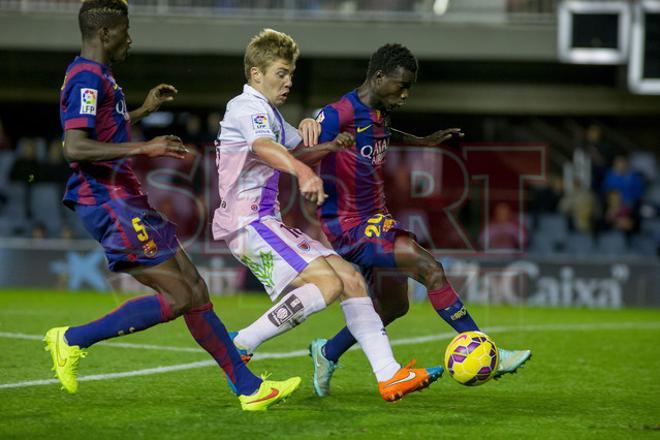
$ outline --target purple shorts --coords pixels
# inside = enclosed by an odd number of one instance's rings
[[[394,250],[394,245],[396,237],[401,234],[409,236],[415,239],[415,235],[406,229],[396,220],[389,215],[377,214],[345,232],[343,236],[331,243],[338,254],[348,261],[358,266],[369,283],[373,277],[373,271],[380,269],[396,269]]]
[[[86,205],[76,204],[74,210],[92,236],[103,246],[110,270],[115,272],[125,270],[139,266],[155,266],[173,257],[179,248],[179,244],[176,235],[176,226],[165,218],[149,204],[146,196],[138,196],[129,198],[112,200],[101,205]]]

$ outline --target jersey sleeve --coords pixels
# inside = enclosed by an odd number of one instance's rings
[[[319,139],[319,143],[323,143],[333,141],[340,132],[338,111],[331,106],[327,106],[319,112],[316,118],[317,122],[319,122],[322,130]]]
[[[273,129],[273,118],[267,108],[256,102],[243,102],[241,103],[236,103],[240,106],[236,111],[234,118],[234,122],[237,130],[245,141],[252,152],[252,145],[257,138],[267,138],[276,140],[276,136]]]
[[[284,121],[285,139],[284,146],[290,150],[294,149],[302,142],[302,138],[299,133],[297,129],[288,123],[289,122]]]
[[[103,97],[103,81],[101,77],[90,71],[80,71],[66,82],[63,98],[63,121],[64,129],[94,128],[96,124],[96,119],[97,111]]]

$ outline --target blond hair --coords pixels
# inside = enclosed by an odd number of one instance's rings
[[[247,80],[249,81],[251,76],[250,71],[252,67],[257,67],[261,72],[265,73],[267,68],[278,59],[282,59],[295,65],[300,52],[297,43],[287,34],[266,28],[257,35],[252,38],[246,49],[244,59],[244,72]]]

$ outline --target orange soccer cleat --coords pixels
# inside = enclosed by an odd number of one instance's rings
[[[400,369],[393,377],[386,381],[379,382],[379,391],[384,400],[390,402],[394,402],[403,398],[406,394],[426,388],[441,377],[444,371],[442,367],[423,368],[419,369],[412,368],[417,361],[413,360],[405,367]]]

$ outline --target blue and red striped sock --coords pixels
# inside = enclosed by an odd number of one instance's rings
[[[127,301],[112,312],[99,319],[83,325],[69,328],[64,335],[69,345],[77,345],[83,348],[89,347],[95,343],[104,340],[143,330],[157,324],[171,320],[173,316],[170,308],[162,294],[138,297]]]
[[[254,375],[243,362],[220,318],[215,314],[212,303],[208,303],[202,306],[192,309],[185,314],[184,318],[190,332],[197,342],[201,346],[212,356],[234,384],[239,395],[249,395],[257,391],[261,384],[262,380]]]
[[[459,333],[470,331],[479,331],[478,327],[471,317],[458,295],[451,285],[448,282],[444,287],[432,291],[428,291],[428,296],[436,312],[451,326]]]

